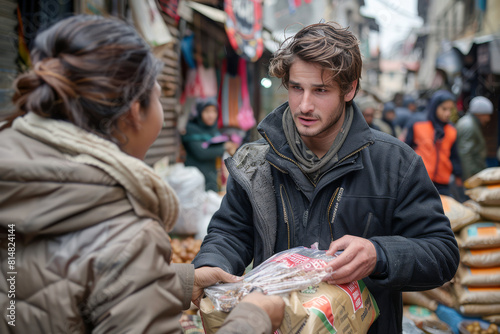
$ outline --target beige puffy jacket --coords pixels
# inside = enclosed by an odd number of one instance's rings
[[[0,307],[3,315],[15,315],[16,318],[3,316],[0,322],[0,333],[137,333],[181,333],[179,319],[182,309],[189,306],[193,282],[193,269],[191,265],[170,265],[171,249],[166,231],[154,217],[113,179],[100,169],[87,165],[69,161],[57,150],[11,129],[0,132],[0,233],[4,234],[0,240],[1,267],[0,276]],[[15,224],[15,264],[12,271],[8,266],[8,224]],[[8,311],[11,301],[15,301],[15,312]],[[14,319],[15,327],[7,324]]]
[[[189,264],[170,264],[171,248],[166,230],[175,222],[177,204],[171,191],[149,168],[144,169],[140,162],[120,152],[116,147],[65,122],[50,121],[28,114],[23,128],[17,123],[19,129],[8,129],[0,132],[0,307],[2,314],[0,333],[47,333],[54,334],[93,333],[182,333],[179,322],[182,309],[189,308],[194,280],[194,267]],[[271,323],[267,314],[255,305],[242,302],[229,316],[219,333],[271,333]]]

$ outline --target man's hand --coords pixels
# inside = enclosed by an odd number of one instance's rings
[[[236,276],[232,275],[224,271],[220,268],[212,267],[201,267],[195,270],[194,284],[192,296],[192,301],[198,308],[204,291],[204,288],[215,284],[218,282],[231,283],[238,282],[243,278]]]
[[[269,315],[272,325],[272,329],[273,333],[281,324],[283,320],[284,315],[285,303],[281,297],[277,296],[268,296],[263,294],[259,292],[254,292],[245,296],[239,303],[251,303],[259,307],[265,311]]]
[[[344,250],[338,257],[328,263],[326,271],[331,273],[324,280],[331,284],[343,284],[362,279],[368,276],[372,273],[376,266],[377,256],[375,247],[369,240],[362,238],[349,235],[346,235],[341,238],[331,243],[326,255],[332,255],[340,250]]]

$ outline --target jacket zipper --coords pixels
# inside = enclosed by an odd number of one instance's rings
[[[337,198],[339,191],[342,188],[338,187],[335,191],[329,203],[327,211],[327,219],[329,226],[330,230],[331,240],[332,242],[334,240],[333,235],[333,226],[332,228],[335,219],[335,215],[332,219],[330,223],[330,212],[333,205],[333,204]]]
[[[278,167],[274,164],[268,161],[268,163],[278,170],[282,173],[284,174],[288,174],[288,172]]]
[[[285,156],[278,151],[277,151],[265,132],[263,132],[266,139],[269,144],[278,156],[295,164],[302,172],[313,185],[316,186],[316,184],[311,180],[307,174],[301,167],[298,163],[291,159]]]
[[[280,188],[280,195],[282,203],[283,209],[284,218],[287,229],[288,237],[288,249],[292,248],[291,247],[291,231],[290,222],[288,218],[288,214],[286,208],[285,197],[286,195],[287,202],[289,202],[288,197],[283,185],[281,183]]]

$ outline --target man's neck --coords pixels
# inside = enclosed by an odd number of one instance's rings
[[[320,159],[329,151],[341,129],[345,119],[345,111],[341,117],[335,125],[335,129],[330,129],[331,133],[326,133],[326,131],[316,136],[312,137],[307,137],[301,136],[302,139],[305,145]]]

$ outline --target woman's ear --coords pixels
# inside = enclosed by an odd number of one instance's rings
[[[138,131],[141,127],[142,116],[141,113],[141,106],[139,101],[134,101],[131,105],[130,110],[123,116],[122,120],[123,124],[126,128],[121,130],[127,130]]]

